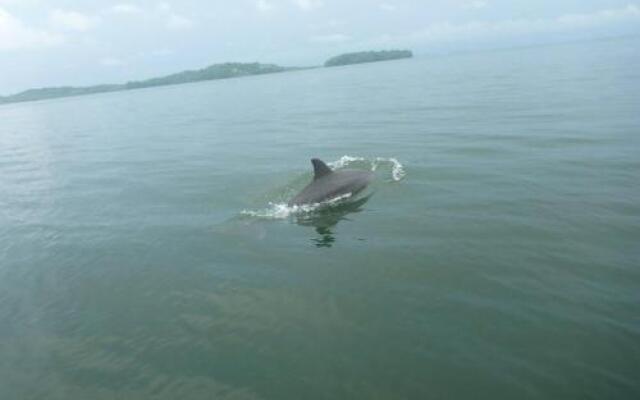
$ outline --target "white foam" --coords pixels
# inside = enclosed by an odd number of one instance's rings
[[[285,203],[276,203],[270,202],[268,208],[256,211],[252,210],[242,210],[240,214],[246,216],[257,218],[270,219],[286,219],[293,216],[312,212],[321,208],[334,205],[343,200],[350,198],[352,195],[351,192],[319,203],[300,205],[292,205],[290,206]]]
[[[369,162],[371,165],[371,170],[376,171],[381,164],[391,164],[391,176],[394,181],[400,181],[407,175],[403,165],[395,158],[391,158],[377,157],[371,160],[362,157],[345,155],[338,160],[328,163],[328,165],[335,169],[346,167],[350,164],[356,162]]]
[[[346,155],[335,161],[331,162],[327,164],[333,168],[333,169],[342,168],[354,162],[359,161],[366,161],[366,159],[362,157],[357,157]]]
[[[406,171],[404,169],[403,165],[395,158],[381,158],[379,156],[374,164],[375,167],[371,170],[375,170],[377,167],[377,162],[386,162],[392,164],[392,179],[395,181],[399,181],[403,179],[406,175]]]
[[[346,194],[320,203],[301,205],[296,205],[290,206],[285,203],[279,203],[269,202],[267,208],[259,210],[245,210],[241,211],[241,215],[255,218],[270,219],[286,219],[293,216],[312,212],[324,207],[335,205],[337,203],[352,196],[351,192]],[[375,171],[382,165],[391,165],[391,177],[393,181],[401,181],[406,175],[403,165],[395,158],[388,158],[378,157],[371,159],[355,156],[344,155],[340,159],[327,163],[334,169],[340,169],[357,162],[369,163],[371,171]]]

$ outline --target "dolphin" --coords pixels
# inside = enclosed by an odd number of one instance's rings
[[[354,195],[366,188],[373,178],[373,173],[368,171],[346,169],[342,170],[333,171],[320,159],[315,158],[311,160],[314,170],[314,179],[304,189],[289,201],[288,206],[320,203],[320,202],[348,194]]]

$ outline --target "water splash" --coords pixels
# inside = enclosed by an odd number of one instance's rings
[[[403,179],[406,175],[406,171],[404,170],[404,166],[395,158],[384,158],[378,157],[373,164],[372,171],[375,171],[380,163],[392,163],[392,179],[395,181],[399,181]]]
[[[300,205],[293,205],[289,206],[286,202],[269,202],[267,208],[259,210],[241,210],[240,215],[248,217],[264,219],[285,219],[310,213],[315,212],[325,207],[331,207],[353,196],[349,193],[320,203]],[[371,159],[355,156],[345,155],[337,160],[326,163],[333,169],[340,169],[353,164],[365,164],[360,167],[367,167],[372,171],[376,171],[382,166],[391,166],[391,177],[392,181],[400,181],[407,175],[403,165],[395,158],[388,158],[378,157]]]
[[[339,159],[335,161],[330,162],[326,163],[334,169],[338,169],[343,168],[348,165],[354,162],[362,161],[363,162],[368,160],[366,158],[354,156],[344,155]]]
[[[407,175],[403,165],[395,158],[391,158],[377,157],[371,160],[363,157],[345,155],[337,160],[327,164],[334,169],[338,169],[343,168],[353,163],[360,162],[369,163],[371,171],[376,171],[380,165],[389,164],[391,165],[391,176],[393,181],[400,181]]]
[[[299,205],[289,205],[285,203],[277,203],[269,202],[269,207],[262,210],[243,210],[240,214],[244,216],[266,219],[286,219],[292,216],[310,213],[326,207],[331,207],[351,197],[351,192],[319,203]]]

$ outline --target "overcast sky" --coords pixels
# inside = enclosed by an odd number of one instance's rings
[[[355,0],[128,0],[118,1],[96,0],[0,0],[0,94],[4,95],[29,88],[56,85],[81,85],[118,82],[155,76],[227,61],[249,61],[272,62],[284,65],[318,65],[328,57],[342,52],[371,49],[410,48],[418,55],[634,34],[640,34],[640,1],[612,0],[388,0],[375,1]]]

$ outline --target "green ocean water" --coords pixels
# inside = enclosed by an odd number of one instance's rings
[[[0,399],[640,399],[640,50],[634,38],[413,59],[0,106]],[[376,180],[365,203],[304,212],[287,209],[283,204],[311,178],[310,157],[352,168],[375,169]]]

